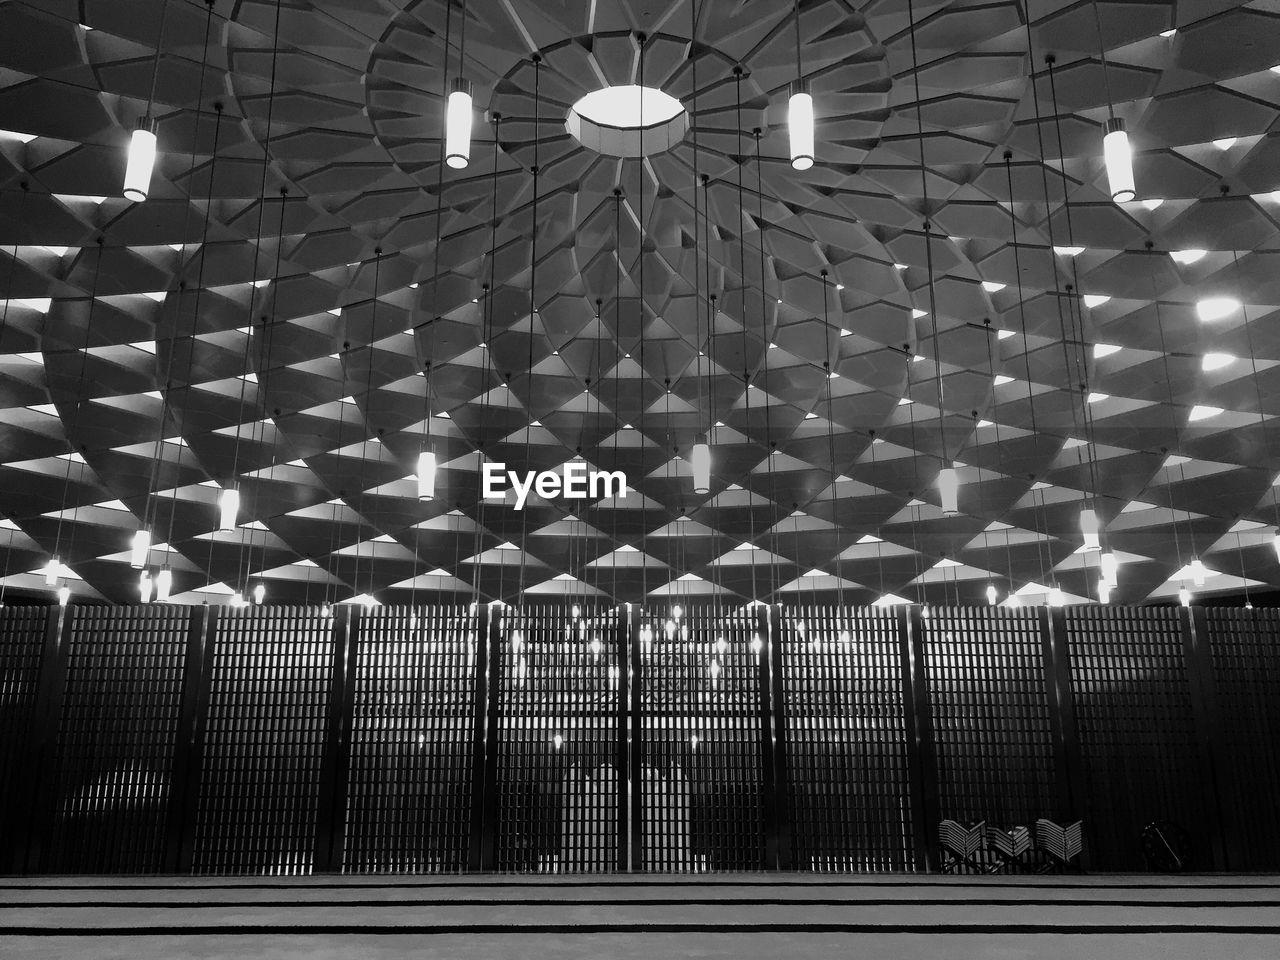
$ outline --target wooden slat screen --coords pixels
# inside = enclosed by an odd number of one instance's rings
[[[32,736],[41,664],[41,654],[51,612],[48,608],[6,606],[0,609],[0,786],[0,870],[5,870],[24,852],[29,833],[25,819],[33,787],[30,770],[24,760],[28,753]]]
[[[926,677],[931,711],[940,808],[937,818],[967,822],[985,821],[991,826],[1009,829],[1018,826],[1031,827],[1038,818],[1056,818],[1055,767],[1040,615],[1038,609],[985,607],[954,608],[930,607],[922,619]]]
[[[501,640],[498,695],[500,724],[497,739],[498,817],[496,827],[496,863],[498,870],[547,872],[612,870],[616,866],[618,778],[615,767],[617,727],[615,706],[619,680],[616,637],[620,613],[582,606],[576,619],[570,607],[558,606],[494,611]]]
[[[791,807],[798,869],[840,872],[917,870],[911,841],[912,803],[907,762],[902,670],[897,615],[892,609],[801,607],[788,609],[776,641],[782,644],[783,682],[787,716]]]
[[[473,725],[474,669],[478,639],[476,615],[464,606],[384,607],[366,612],[360,623],[357,645],[347,804],[344,872],[456,873],[466,867]]]
[[[755,611],[699,606],[684,610],[678,621],[669,610],[643,614],[640,637],[642,713],[636,724],[642,741],[642,768],[638,777],[642,806],[643,868],[649,871],[684,872],[760,869],[764,860],[764,838],[759,695],[759,656],[752,642],[759,635]]]
[[[1085,808],[1082,812],[1092,869],[1106,871],[1142,870],[1147,867],[1140,846],[1140,832],[1152,820],[1170,820],[1189,832],[1195,844],[1191,869],[1211,869],[1200,797],[1201,781],[1190,687],[1177,608],[1066,607],[1065,614],[1072,687],[1083,765]]]
[[[310,873],[313,863],[319,791],[319,771],[332,673],[332,620],[313,608],[265,607],[222,611],[215,634],[207,727],[195,838],[194,872],[273,875]]]
[[[125,608],[72,607],[65,684],[55,757],[55,821],[42,869],[56,873],[153,873],[162,871],[170,784],[185,661],[188,614],[185,608],[141,606]]]
[[[1222,765],[1228,773],[1220,787],[1224,819],[1239,837],[1232,870],[1280,871],[1280,610],[1206,608],[1203,613],[1221,724]]]

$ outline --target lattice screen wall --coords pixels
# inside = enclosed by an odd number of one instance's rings
[[[0,852],[7,872],[229,873],[532,871],[923,870],[937,864],[936,830],[942,817],[1012,827],[1039,818],[1084,821],[1091,870],[1145,870],[1138,834],[1152,820],[1169,819],[1191,833],[1191,869],[1280,869],[1275,811],[1280,802],[1280,617],[1272,610],[1069,608],[1065,610],[754,608],[730,610],[691,604],[681,614],[625,608],[345,608],[334,618],[299,608],[224,610],[179,607],[0,609]]]

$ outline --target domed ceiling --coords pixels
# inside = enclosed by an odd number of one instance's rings
[[[456,72],[461,7],[436,0],[298,0],[168,4],[155,92],[160,155],[150,199],[136,205],[119,196],[130,129],[147,108],[161,0],[25,0],[0,6],[0,231],[3,577],[8,597],[48,597],[40,569],[57,553],[76,597],[126,602],[137,597],[128,543],[145,521],[156,533],[151,563],[172,563],[175,600],[217,602],[262,580],[270,602],[315,603],[366,594],[385,602],[598,595],[635,602],[679,595],[778,600],[983,602],[988,583],[1036,603],[1056,584],[1070,601],[1097,599],[1098,553],[1083,551],[1078,512],[1092,505],[1121,564],[1115,602],[1174,597],[1194,556],[1209,568],[1203,593],[1280,584],[1275,554],[1280,272],[1280,139],[1280,18],[1270,2],[1099,2],[1110,77],[1103,73],[1090,3],[810,0],[800,4],[803,63],[817,109],[817,164],[801,174],[789,166],[785,106],[795,69],[795,26],[790,3],[732,0],[685,1],[468,2],[464,68],[478,107],[471,163],[462,171],[441,165],[442,97]],[[693,120],[683,142],[639,161],[587,150],[564,129],[570,106],[593,89],[635,82],[680,98]],[[556,468],[578,455],[595,468],[624,471],[635,490],[620,500],[482,500],[481,460],[521,471]],[[1101,159],[1107,84],[1134,137],[1139,201],[1112,204]],[[419,503],[413,472],[427,424],[441,463],[435,501]],[[710,493],[694,495],[689,448],[710,426],[714,461]],[[237,484],[243,496],[239,531],[217,533],[219,488]],[[962,479],[958,516],[942,515],[936,476],[953,459]],[[1197,306],[1225,296],[1243,302],[1206,321]]]

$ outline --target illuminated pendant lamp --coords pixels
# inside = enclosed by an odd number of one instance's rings
[[[140,602],[143,604],[148,604],[152,598],[153,588],[153,582],[149,571],[143,570],[140,575],[139,582],[139,590]]]
[[[1137,198],[1133,165],[1133,154],[1124,119],[1115,115],[1114,103],[1109,82],[1109,69],[1097,0],[1093,0],[1092,4],[1097,32],[1104,84],[1108,105],[1109,116],[1103,127],[1103,151],[1111,198],[1117,203],[1128,203]]]
[[[265,584],[260,581],[254,587],[252,593],[254,604],[261,605],[265,598]]]
[[[145,527],[136,531],[132,541],[130,565],[134,569],[142,569],[147,565],[151,544],[151,534]]]
[[[61,568],[61,562],[59,556],[55,555],[48,562],[43,570],[45,586],[56,586],[59,577]]]
[[[418,499],[422,502],[429,502],[435,499],[435,492],[437,468],[437,461],[435,453],[431,450],[423,450],[418,455],[416,479],[417,477]]]
[[[986,588],[986,598],[989,605],[994,606],[997,604],[998,598],[997,590],[994,584],[989,583]]]
[[[172,587],[172,570],[166,565],[158,571],[154,581],[155,599],[160,602],[167,601],[171,593]]]
[[[940,471],[937,482],[940,495],[942,511],[945,516],[954,516],[958,514],[959,473],[953,463]]]
[[[796,171],[804,171],[813,167],[815,148],[815,121],[813,100],[803,75],[801,59],[800,2],[796,0],[794,12],[796,47],[796,79],[793,85],[788,104],[788,124],[791,164]]]
[[[1091,508],[1081,510],[1080,517],[1080,527],[1084,540],[1084,549],[1091,552],[1100,550],[1101,546],[1100,539],[1100,525],[1096,511]]]
[[[150,193],[150,186],[157,154],[156,123],[152,115],[158,76],[158,70],[168,4],[167,0],[162,0],[161,14],[153,64],[153,75],[146,113],[138,119],[129,144],[123,188],[123,194],[126,199],[136,202],[145,201]]]
[[[704,352],[702,340],[697,335],[697,320],[702,301],[702,271],[698,256],[699,250],[705,250],[699,233],[706,212],[699,201],[699,186],[706,190],[706,176],[700,173],[700,147],[699,143],[697,55],[691,51],[692,69],[692,109],[690,115],[692,128],[695,219],[694,269],[695,275],[695,335],[698,353],[696,378],[699,395],[699,407],[703,407],[702,394],[702,360],[707,359],[707,431],[700,436],[693,446],[690,461],[692,469],[694,494],[705,495],[710,491],[711,457],[709,438],[713,420],[710,407],[712,396],[710,385],[710,343],[716,318],[708,311],[708,347]],[[694,4],[692,10],[693,21],[691,35],[696,37],[697,23],[697,10]]]
[[[71,593],[69,586],[64,584],[57,592],[58,603],[60,607],[65,607],[68,605]]]
[[[1118,586],[1118,560],[1115,554],[1111,550],[1101,554],[1100,559],[1100,565],[1102,580],[1107,586],[1113,589]]]
[[[460,4],[462,24],[460,30],[459,59],[459,75],[453,79],[446,107],[445,152],[445,162],[451,169],[463,169],[467,167],[470,159],[473,117],[472,84],[461,75],[465,67],[465,46],[466,6],[465,1]],[[446,26],[446,60],[447,56],[448,31]],[[453,0],[447,0],[451,9]]]
[[[219,530],[223,532],[231,532],[237,528],[240,502],[240,495],[237,487],[232,486],[223,489],[219,497],[219,509],[220,515]]]

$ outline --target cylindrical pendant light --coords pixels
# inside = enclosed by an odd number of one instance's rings
[[[788,105],[788,126],[791,162],[793,168],[798,171],[808,170],[813,166],[815,146],[815,122],[813,100],[804,82],[798,79],[793,86]]]
[[[252,590],[253,602],[257,605],[261,605],[265,598],[265,584],[259,581]]]
[[[162,0],[161,14],[152,68],[151,86],[146,112],[138,119],[129,144],[123,190],[124,197],[135,202],[145,201],[150,193],[150,186],[157,154],[156,123],[152,115],[158,78],[158,70],[168,6],[167,0]]]
[[[417,475],[418,499],[423,502],[432,501],[435,497],[437,462],[435,453],[430,450],[423,450],[418,454]]]
[[[1118,560],[1115,554],[1111,550],[1101,554],[1100,561],[1101,572],[1103,581],[1110,587],[1114,588],[1118,586]]]
[[[1099,603],[1105,605],[1110,603],[1110,597],[1111,587],[1107,582],[1105,578],[1100,578],[1098,584],[1098,597]]]
[[[473,101],[470,82],[460,76],[452,80],[452,88],[447,101],[446,132],[446,164],[452,169],[463,169],[468,165],[470,156],[473,115]]]
[[[49,560],[44,569],[45,585],[52,586],[56,585],[59,575],[61,567],[61,560],[55,555]]]
[[[147,565],[151,544],[151,534],[146,528],[137,530],[132,541],[131,560],[131,568],[136,569],[142,569]]]
[[[937,482],[941,500],[942,511],[945,516],[953,516],[958,514],[959,475],[957,470],[953,464],[940,471]]]
[[[238,514],[240,503],[240,495],[238,490],[235,486],[224,488],[219,496],[220,524],[219,529],[223,532],[230,532],[235,530],[238,522]]]
[[[1193,579],[1194,585],[1198,587],[1204,587],[1206,578],[1206,569],[1202,561],[1197,557],[1190,562],[1190,569]]]
[[[1280,532],[1278,532],[1273,538],[1273,548],[1276,554],[1278,562],[1280,559]]]
[[[1084,540],[1084,550],[1089,551],[1097,551],[1101,547],[1099,535],[1100,531],[1099,521],[1096,513],[1091,507],[1081,510],[1080,517],[1080,527]]]
[[[1104,124],[1104,157],[1112,199],[1119,204],[1133,201],[1136,196],[1132,149],[1123,118],[1112,116]]]
[[[69,601],[71,592],[69,586],[65,585],[60,587],[57,593],[58,601],[59,605],[63,607],[67,606]]]
[[[997,590],[994,584],[989,583],[986,588],[986,596],[988,604],[992,606],[996,606],[998,597]]]
[[[1191,593],[1185,586],[1180,588],[1178,594],[1180,604],[1185,607],[1189,607],[1191,602]]]
[[[692,447],[691,463],[693,474],[694,493],[701,495],[708,494],[710,487],[711,458],[709,445],[703,437]]]
[[[1060,587],[1055,585],[1049,592],[1048,597],[1048,605],[1052,607],[1060,607],[1064,605],[1065,601],[1064,594]]]
[[[151,181],[157,153],[157,141],[155,121],[149,116],[142,116],[138,121],[130,140],[123,192],[125,198],[135,202],[145,201],[149,194]]]
[[[172,585],[172,573],[169,567],[165,566],[158,572],[154,582],[155,590],[155,600],[162,602],[167,601],[171,593]]]
[[[152,598],[153,588],[153,582],[149,571],[143,570],[140,575],[139,582],[139,590],[140,602],[143,604],[148,604]]]

